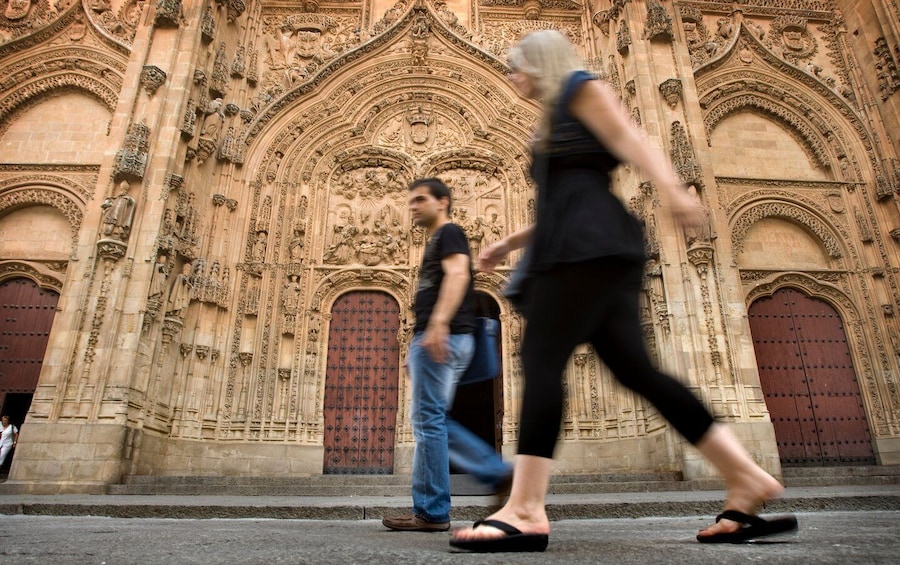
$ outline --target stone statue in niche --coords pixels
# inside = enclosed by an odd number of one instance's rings
[[[262,231],[259,231],[256,236],[252,249],[251,260],[255,262],[264,262],[266,249],[266,232]]]
[[[177,317],[179,318],[183,317],[190,302],[193,288],[192,277],[193,265],[190,263],[185,263],[182,267],[182,272],[176,276],[175,281],[168,298],[165,312],[166,316]]]
[[[167,256],[164,254],[160,254],[155,262],[154,269],[151,279],[148,297],[155,300],[161,300],[166,290],[167,276],[168,276],[167,267]]]
[[[201,136],[210,138],[217,139],[220,130],[224,119],[224,102],[221,97],[217,97],[209,102],[204,111],[206,115],[203,126],[201,129]]]
[[[304,248],[305,230],[302,226],[296,226],[293,231],[294,236],[289,243],[289,256],[292,261],[299,261],[302,256],[303,246]]]
[[[691,184],[688,188],[688,192],[692,200],[697,203],[702,211],[703,218],[700,223],[694,226],[685,227],[684,231],[687,245],[690,246],[709,243],[712,238],[712,234],[709,209],[703,204],[695,184]]]
[[[491,217],[490,221],[487,225],[483,245],[487,247],[500,240],[504,234],[504,226],[499,220],[499,215],[496,213],[491,213]]]
[[[466,235],[469,241],[471,255],[473,258],[477,258],[481,252],[486,234],[486,228],[484,220],[481,216],[477,216],[465,230]]]
[[[106,238],[119,240],[124,243],[129,237],[135,210],[135,200],[128,193],[130,189],[130,184],[123,180],[118,184],[118,195],[114,198],[107,198],[100,207],[104,210],[103,218],[102,235]]]

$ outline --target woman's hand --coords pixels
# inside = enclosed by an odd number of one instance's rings
[[[476,261],[476,270],[483,272],[490,272],[509,255],[510,248],[506,240],[500,240],[482,250]]]
[[[682,187],[677,187],[669,193],[669,204],[672,215],[676,222],[681,228],[696,227],[701,225],[706,219],[703,207],[699,199],[694,198]]]

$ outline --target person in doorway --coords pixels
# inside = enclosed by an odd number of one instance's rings
[[[728,428],[715,422],[709,412],[683,384],[655,369],[644,346],[639,317],[639,298],[645,254],[641,224],[609,190],[609,173],[622,161],[630,162],[649,176],[660,198],[681,226],[697,226],[703,219],[702,209],[691,198],[662,152],[647,143],[626,112],[613,89],[583,70],[572,45],[557,31],[545,30],[529,33],[509,51],[510,81],[523,97],[539,100],[545,109],[533,145],[532,175],[537,187],[537,215],[535,225],[499,240],[482,251],[478,263],[479,270],[491,271],[511,250],[527,246],[528,266],[526,278],[521,284],[526,325],[521,350],[525,382],[512,490],[506,505],[487,519],[455,532],[450,546],[470,551],[543,551],[548,543],[550,527],[545,507],[553,454],[561,426],[563,399],[562,375],[569,357],[578,344],[589,341],[620,382],[650,400],[669,422],[721,472],[728,492],[724,512],[696,537],[702,542],[732,542],[797,529],[794,516],[762,521],[755,514],[764,502],[782,494],[783,486],[754,462]]]
[[[10,422],[9,415],[3,415],[0,419],[0,425],[2,425],[2,434],[0,434],[0,468],[4,464],[9,453],[17,444],[18,438],[18,428]]]
[[[385,517],[382,522],[388,529],[405,531],[447,531],[450,527],[450,464],[472,475],[501,494],[510,487],[512,469],[492,447],[449,416],[458,381],[468,366],[474,351],[474,294],[469,246],[463,229],[449,220],[451,209],[451,193],[447,185],[436,177],[414,180],[409,187],[409,209],[414,223],[424,229],[429,236],[419,272],[419,284],[414,302],[415,324],[407,358],[407,365],[411,380],[411,419],[415,440],[412,475],[412,512],[401,515]]]

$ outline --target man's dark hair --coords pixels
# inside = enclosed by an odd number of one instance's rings
[[[437,200],[444,198],[448,198],[447,214],[450,215],[452,208],[452,197],[450,189],[443,181],[435,177],[425,178],[417,179],[411,182],[408,188],[410,192],[421,186],[425,186],[429,188],[429,193]]]

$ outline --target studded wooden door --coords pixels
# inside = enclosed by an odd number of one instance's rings
[[[750,324],[763,392],[774,426],[781,462],[786,465],[803,465],[870,464],[875,462],[864,408],[845,332],[839,315],[828,303],[807,296],[795,289],[785,288],[775,292],[772,297],[759,299],[751,305],[749,313]]]
[[[324,406],[325,433],[324,438],[325,459],[323,474],[391,474],[393,470],[394,441],[398,398],[399,360],[399,305],[390,295],[381,292],[355,291],[341,296],[334,304],[329,334]]]
[[[0,407],[7,393],[34,394],[37,385],[59,296],[55,291],[42,289],[29,279],[15,278],[0,283]]]

